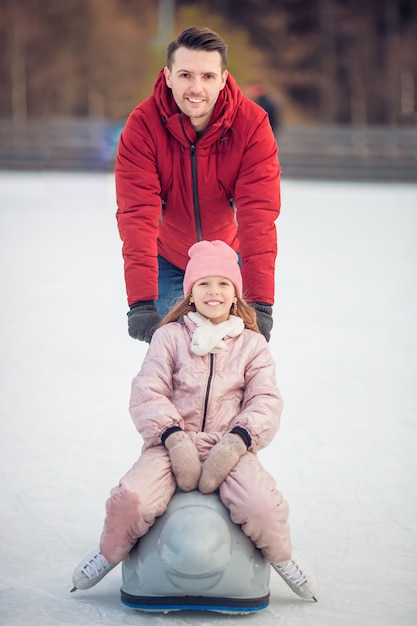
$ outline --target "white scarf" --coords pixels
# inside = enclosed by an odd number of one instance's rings
[[[218,324],[214,324],[207,318],[196,312],[190,311],[187,315],[197,326],[192,336],[191,349],[196,355],[203,356],[209,353],[218,353],[225,349],[226,345],[223,340],[226,336],[235,337],[241,334],[244,329],[244,323],[242,318],[232,315],[224,322]]]

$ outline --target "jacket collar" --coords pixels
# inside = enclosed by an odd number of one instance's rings
[[[197,136],[188,116],[180,112],[173,98],[171,89],[167,87],[163,70],[161,70],[154,85],[153,98],[161,118],[167,130],[182,144],[187,145],[197,142]],[[238,109],[243,99],[243,95],[234,78],[229,74],[224,88],[220,93],[209,123],[206,130],[199,141],[199,144],[211,144],[227,134],[232,127]]]

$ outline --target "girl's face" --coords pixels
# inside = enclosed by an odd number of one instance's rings
[[[209,319],[212,323],[217,324],[226,321],[229,317],[231,307],[237,301],[234,284],[228,279],[218,276],[210,276],[197,280],[193,286],[190,298],[190,302],[194,303],[197,312]]]

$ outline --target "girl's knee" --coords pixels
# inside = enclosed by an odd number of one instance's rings
[[[120,485],[112,489],[109,499],[107,500],[106,507],[107,514],[112,514],[116,513],[127,517],[131,517],[133,512],[136,514],[139,506],[139,500],[138,496],[134,491],[130,490],[123,486]]]
[[[257,523],[262,524],[264,520],[288,519],[288,503],[283,499],[283,495],[276,489],[270,486],[264,490],[261,485],[248,484],[246,487],[241,486],[236,489],[236,485],[225,485],[226,480],[220,488],[220,498],[224,505],[229,509],[232,519],[235,523],[242,524],[244,520],[250,519]]]

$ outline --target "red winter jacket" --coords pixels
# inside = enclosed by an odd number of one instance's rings
[[[277,245],[275,224],[280,208],[280,171],[277,146],[265,111],[243,95],[230,73],[217,102],[210,121],[202,136],[198,138],[188,117],[179,111],[161,71],[155,84],[153,95],[137,106],[128,119],[120,139],[116,164],[117,220],[123,247],[128,304],[158,299],[158,277],[157,254],[184,270],[188,260],[188,248],[197,241],[221,239],[241,253],[244,296],[248,301],[274,304],[274,274]]]

